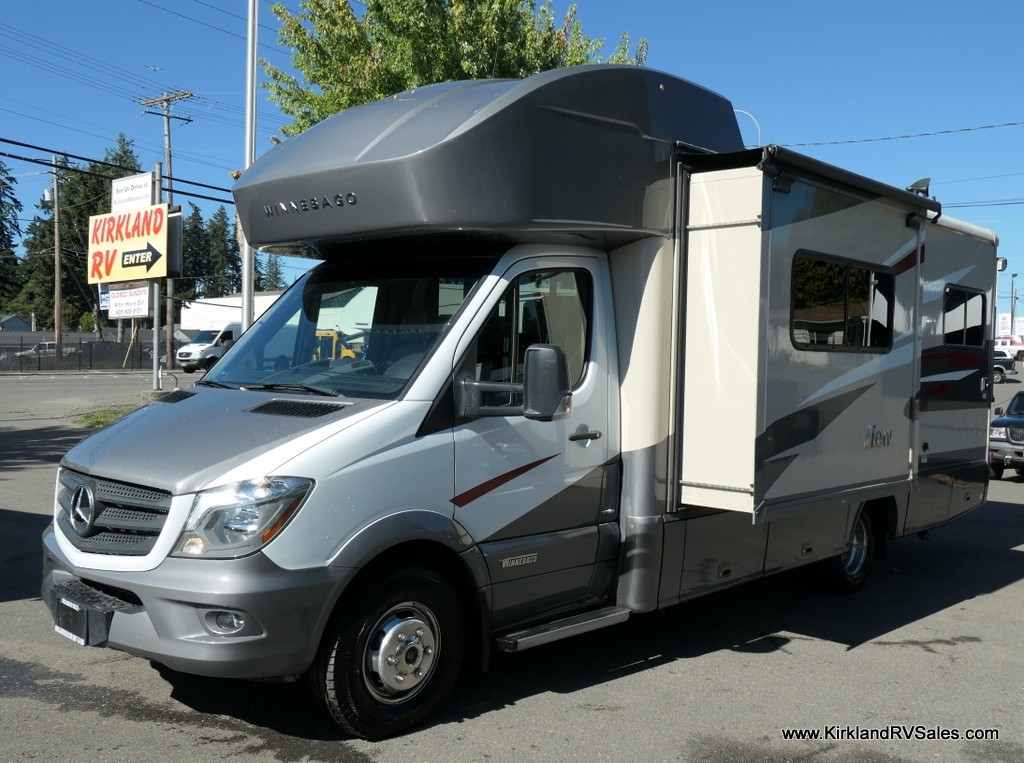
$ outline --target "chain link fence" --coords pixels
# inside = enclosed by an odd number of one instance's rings
[[[22,338],[14,342],[5,342],[0,335],[0,373],[34,373],[56,371],[127,370],[151,370],[153,363],[152,344],[144,342],[120,343],[112,341],[91,341],[79,338],[67,338],[62,343],[61,353],[57,354],[55,341],[33,341]],[[161,358],[165,357],[165,348],[162,341],[159,348]],[[176,341],[174,345],[174,352],[185,343]]]

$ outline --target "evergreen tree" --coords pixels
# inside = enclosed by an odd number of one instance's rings
[[[183,302],[191,302],[204,296],[204,281],[212,272],[212,266],[209,261],[207,235],[204,221],[198,207],[193,202],[188,202],[189,214],[183,219],[182,246],[182,255],[183,259],[182,278],[176,279],[175,292],[176,298]]]
[[[19,265],[20,275],[20,290],[10,303],[9,310],[33,324],[37,331],[54,330],[54,258],[54,234],[51,202],[43,200],[38,207],[48,218],[36,215],[28,225],[22,243],[25,250],[25,255]]]
[[[266,254],[266,269],[264,279],[263,291],[275,291],[284,289],[288,285],[285,280],[279,256],[275,254]]]
[[[574,5],[570,6],[560,26],[556,21],[551,0],[546,0],[538,7],[536,0],[367,0],[359,2],[333,0],[303,0],[294,15],[280,2],[270,7],[282,24],[278,42],[293,50],[293,67],[304,81],[262,60],[270,81],[266,85],[274,102],[293,120],[281,131],[288,136],[298,134],[340,110],[380,99],[410,88],[437,82],[483,78],[523,77],[558,67],[597,62],[644,64],[647,42],[641,39],[631,55],[629,35],[623,34],[618,46],[607,59],[601,55],[605,40],[585,36]]]
[[[21,289],[21,270],[14,248],[17,240],[21,235],[19,216],[22,210],[22,205],[15,194],[14,188],[16,181],[2,161],[0,161],[0,315],[14,312],[10,307],[11,302]]]
[[[241,289],[242,271],[241,256],[234,227],[224,207],[220,206],[211,217],[207,226],[208,249],[211,267],[210,291],[205,296],[220,297],[238,293]]]

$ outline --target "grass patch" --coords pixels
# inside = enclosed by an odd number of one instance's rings
[[[105,426],[136,409],[132,407],[117,407],[88,413],[78,420],[78,423],[93,428],[97,428]]]

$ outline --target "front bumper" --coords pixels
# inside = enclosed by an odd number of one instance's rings
[[[1002,442],[989,440],[989,464],[993,466],[999,466],[1007,468],[1024,468],[1024,444],[1020,445],[1004,441]]]
[[[74,568],[60,550],[51,524],[43,535],[43,577],[40,596],[49,608],[58,632],[86,645],[112,648],[155,661],[177,671],[199,675],[248,679],[288,679],[304,673],[312,663],[334,602],[353,571],[345,568],[280,569],[261,553],[235,560],[166,559],[158,568],[144,572],[111,572]],[[240,618],[242,626],[230,634],[218,622],[231,621],[230,614]],[[217,621],[222,612],[230,616]]]

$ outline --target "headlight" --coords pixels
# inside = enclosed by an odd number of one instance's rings
[[[1007,439],[1007,432],[1006,427],[990,427],[990,433],[989,437],[993,439]]]
[[[308,479],[289,477],[269,477],[264,479],[236,483],[201,492],[196,497],[184,529],[172,556],[211,558],[235,558],[253,553],[274,538],[295,514],[315,483]]]

